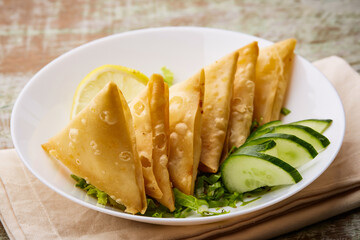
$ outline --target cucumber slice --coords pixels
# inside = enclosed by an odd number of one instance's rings
[[[224,161],[220,169],[224,186],[231,192],[239,192],[239,193],[251,191],[260,187],[267,186],[273,186],[294,184],[300,181],[302,178],[299,172],[294,168],[285,162],[275,157],[269,155],[258,153],[253,153],[251,154],[232,155]]]
[[[247,144],[242,146],[232,153],[232,155],[251,154],[255,153],[259,153],[264,152],[276,146],[276,142],[272,140],[267,140],[269,141],[262,142],[258,144],[254,145],[249,145]]]
[[[260,126],[254,131],[253,131],[247,139],[246,141],[249,141],[257,137],[259,134],[260,133],[264,130],[271,127],[280,125],[283,123],[279,120],[274,120],[276,121],[272,121],[264,124]]]
[[[291,123],[292,124],[306,126],[311,128],[316,131],[320,133],[324,133],[325,130],[331,125],[332,121],[331,119],[305,119],[307,120],[303,120]]]
[[[298,167],[302,165],[316,157],[318,153],[312,145],[305,141],[293,135],[278,133],[267,133],[257,138],[247,142],[235,151],[236,154],[241,154],[248,146],[253,145],[257,145],[263,143],[267,141],[272,140],[276,143],[276,146],[266,150],[263,153],[279,158],[294,167]]]
[[[272,121],[264,124],[260,126],[256,129],[256,131],[260,131],[266,128],[267,128],[280,125],[282,124],[282,121],[278,120],[274,120],[276,121]]]
[[[290,124],[284,124],[286,125],[281,125],[267,128],[258,133],[255,137],[256,138],[257,138],[267,133],[282,133],[296,136],[301,139],[309,143],[314,147],[317,152],[319,152],[325,149],[330,143],[330,141],[323,135],[309,127],[300,125]]]
[[[288,125],[279,126],[279,128],[274,128],[274,133],[285,133],[294,135],[309,143],[314,146],[314,147],[318,152],[326,148],[330,143],[330,141],[323,135],[319,132],[307,126],[303,125],[290,124]]]

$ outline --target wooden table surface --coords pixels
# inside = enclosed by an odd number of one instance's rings
[[[253,1],[185,0],[181,1],[153,0],[107,0],[103,1],[81,0],[0,0],[0,149],[13,148],[10,133],[10,115],[14,102],[22,88],[34,74],[53,59],[75,47],[101,37],[136,29],[166,26],[199,26],[226,29],[245,33],[261,37],[273,41],[277,41],[294,36],[298,41],[296,52],[311,61],[333,55],[337,55],[346,59],[356,71],[360,72],[360,0],[339,1],[329,0],[293,0]],[[278,238],[278,239],[360,239],[360,208]],[[0,224],[0,239],[8,239],[7,234]]]

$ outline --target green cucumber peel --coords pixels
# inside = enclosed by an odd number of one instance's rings
[[[275,126],[271,126],[256,132],[256,134],[249,140],[247,142],[258,138],[268,133],[281,133],[286,134],[293,135],[297,137],[297,135],[293,133],[289,133],[289,131],[296,130],[305,132],[302,134],[307,134],[311,140],[313,137],[315,142],[314,144],[321,145],[320,149],[326,148],[330,143],[330,142],[325,136],[311,128],[306,126],[294,124],[290,123],[292,124],[284,124]],[[285,130],[288,129],[288,132]],[[300,139],[302,139],[301,136]],[[317,149],[319,148],[318,146]]]
[[[315,158],[318,154],[318,153],[312,145],[305,141],[293,135],[288,134],[276,133],[267,133],[251,141],[247,142],[243,145],[244,147],[246,146],[258,144],[262,141],[265,141],[277,139],[285,139],[293,141],[307,149],[312,158]]]
[[[264,124],[258,127],[254,130],[253,130],[249,136],[246,141],[247,142],[253,139],[257,136],[262,133],[262,131],[272,126],[282,125],[282,121],[278,120],[274,120],[276,121],[272,121]]]
[[[324,135],[319,132],[314,130],[314,129],[304,125],[299,125],[292,123],[291,124],[283,125],[284,126],[293,126],[297,128],[301,129],[307,132],[315,137],[320,141],[324,148],[328,146],[330,143],[329,139],[324,136]],[[279,127],[281,127],[280,125]]]
[[[231,155],[236,155],[249,153],[254,152],[263,152],[270,149],[274,148],[276,146],[276,142],[272,140],[268,140],[259,144],[253,145],[244,145],[235,150]]]

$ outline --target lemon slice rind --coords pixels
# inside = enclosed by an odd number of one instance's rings
[[[143,89],[145,88],[148,81],[148,77],[142,73],[136,70],[122,66],[114,65],[104,65],[93,70],[82,79],[77,88],[74,95],[70,118],[71,119],[87,105],[91,100],[107,83],[111,81],[115,82],[124,95],[125,99],[129,102]]]

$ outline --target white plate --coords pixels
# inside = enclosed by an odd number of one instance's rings
[[[269,41],[245,34],[223,30],[192,27],[170,27],[141,30],[114,35],[91,42],[68,52],[53,61],[37,73],[25,87],[18,98],[13,110],[11,122],[11,129],[14,145],[21,159],[31,172],[46,185],[63,196],[77,203],[95,210],[116,216],[137,221],[159,224],[174,225],[188,225],[208,223],[227,219],[254,211],[274,204],[293,195],[314,181],[331,163],[340,149],[345,131],[345,118],[341,100],[333,87],[329,82],[311,63],[299,56],[295,57],[293,76],[285,106],[293,112],[283,119],[287,122],[311,118],[333,119],[333,124],[325,133],[331,142],[327,149],[321,153],[313,160],[299,170],[304,179],[296,185],[284,187],[266,194],[260,199],[243,207],[231,208],[231,213],[217,216],[179,219],[165,219],[130,215],[110,207],[102,207],[97,205],[95,200],[86,196],[85,192],[75,187],[69,171],[56,161],[49,158],[40,145],[62,129],[68,124],[72,100],[76,87],[83,77],[94,68],[106,64],[113,64],[122,65],[139,70],[148,75],[160,71],[161,66],[166,66],[173,71],[177,82],[186,79],[206,65],[228,53],[253,41],[258,41],[260,47],[271,45]]]

